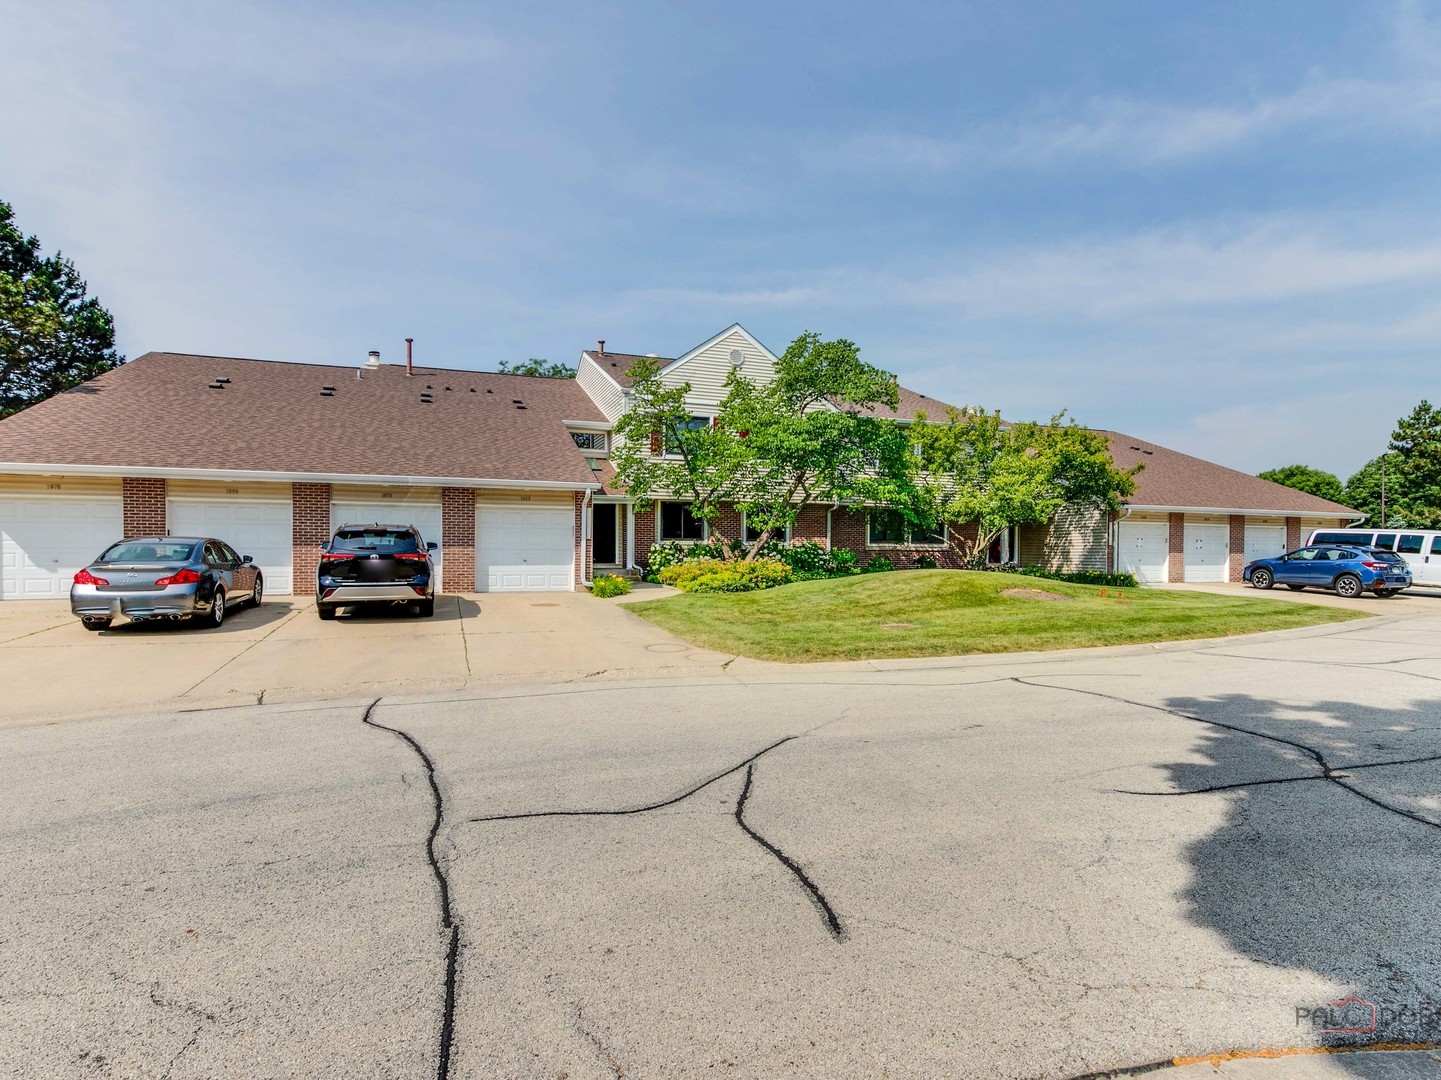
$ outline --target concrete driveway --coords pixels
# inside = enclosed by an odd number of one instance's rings
[[[259,705],[0,730],[7,785],[0,820],[0,1076],[58,1078],[99,1076],[632,1077],[1072,1077],[1197,1056],[1440,1040],[1441,930],[1434,873],[1441,856],[1441,618],[1420,616],[1154,650],[916,662],[908,668],[520,685],[343,701]],[[1284,1060],[1288,1076],[1435,1076],[1435,1060],[1419,1053]],[[1353,1014],[1326,1007],[1353,994],[1379,1007],[1376,1032],[1326,1033]],[[1267,1075],[1253,1058],[1219,1075]]]
[[[457,688],[523,679],[567,680],[601,674],[718,673],[731,657],[695,648],[616,605],[581,593],[443,596],[432,619],[421,619],[401,610],[321,622],[308,598],[270,597],[260,609],[234,611],[219,631],[169,623],[120,624],[100,634],[83,630],[64,602],[0,603],[0,685],[6,687],[0,724],[136,710],[304,698],[322,694]]]

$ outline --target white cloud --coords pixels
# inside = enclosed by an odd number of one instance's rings
[[[1023,115],[1003,123],[983,123],[955,133],[862,132],[815,151],[828,167],[839,165],[863,171],[976,171],[999,168],[1068,166],[1092,160],[1135,166],[1154,166],[1186,161],[1246,146],[1288,130],[1314,126],[1331,136],[1360,130],[1433,134],[1441,130],[1441,79],[1425,76],[1391,82],[1312,75],[1290,93],[1221,104],[1180,105],[1115,97],[1090,99],[1077,111],[1064,115]]]

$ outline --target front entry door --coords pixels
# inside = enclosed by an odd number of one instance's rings
[[[599,565],[618,565],[618,504],[593,504],[592,513],[593,563]]]

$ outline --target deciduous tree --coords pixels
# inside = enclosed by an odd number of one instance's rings
[[[570,378],[576,376],[576,368],[562,363],[532,357],[525,361],[512,364],[502,360],[498,366],[499,373],[551,378]]]
[[[1331,473],[1305,465],[1295,464],[1260,472],[1258,476],[1263,479],[1337,503],[1344,503],[1344,490],[1341,481]]]
[[[0,417],[12,414],[118,366],[124,359],[115,349],[114,320],[95,298],[87,297],[87,287],[71,262],[60,254],[43,256],[37,237],[24,235],[15,224],[11,206],[0,200]]]
[[[976,522],[973,537],[952,527],[945,530],[947,542],[971,566],[980,563],[992,542],[1011,525],[1044,524],[1065,506],[1089,507],[1106,513],[1118,511],[1121,499],[1133,491],[1135,470],[1121,471],[1114,465],[1106,437],[1057,415],[1047,423],[1004,423],[998,414],[978,407],[949,411],[944,422],[920,418],[911,430],[918,473],[918,499],[911,512],[920,523],[936,527],[952,522]]]

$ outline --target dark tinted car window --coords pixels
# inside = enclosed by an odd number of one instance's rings
[[[412,553],[420,550],[419,539],[415,531],[403,529],[371,528],[357,528],[338,530],[331,543],[330,550],[340,552],[349,551],[384,554]]]
[[[1392,533],[1382,533],[1377,535],[1374,544],[1375,547],[1386,550],[1393,550],[1395,546],[1396,534]]]
[[[1399,554],[1421,554],[1424,544],[1424,539],[1421,535],[1413,534],[1404,534],[1400,537],[1395,549]]]
[[[105,551],[98,561],[119,563],[172,562],[189,562],[196,545],[192,543],[181,543],[162,541],[124,541],[114,545]]]
[[[241,563],[241,558],[239,554],[227,544],[220,542],[219,546],[223,555],[230,561],[237,564]]]
[[[1322,558],[1332,561],[1344,561],[1356,558],[1358,555],[1354,552],[1338,548],[1329,548],[1323,554]]]
[[[1381,550],[1377,550],[1372,552],[1366,553],[1366,557],[1375,561],[1383,562],[1398,566],[1406,566],[1405,560],[1398,555],[1388,551]]]
[[[1433,538],[1430,554],[1441,554],[1441,536]]]
[[[1332,543],[1371,544],[1373,534],[1368,532],[1338,532],[1318,532],[1312,537],[1312,542],[1317,544]]]

